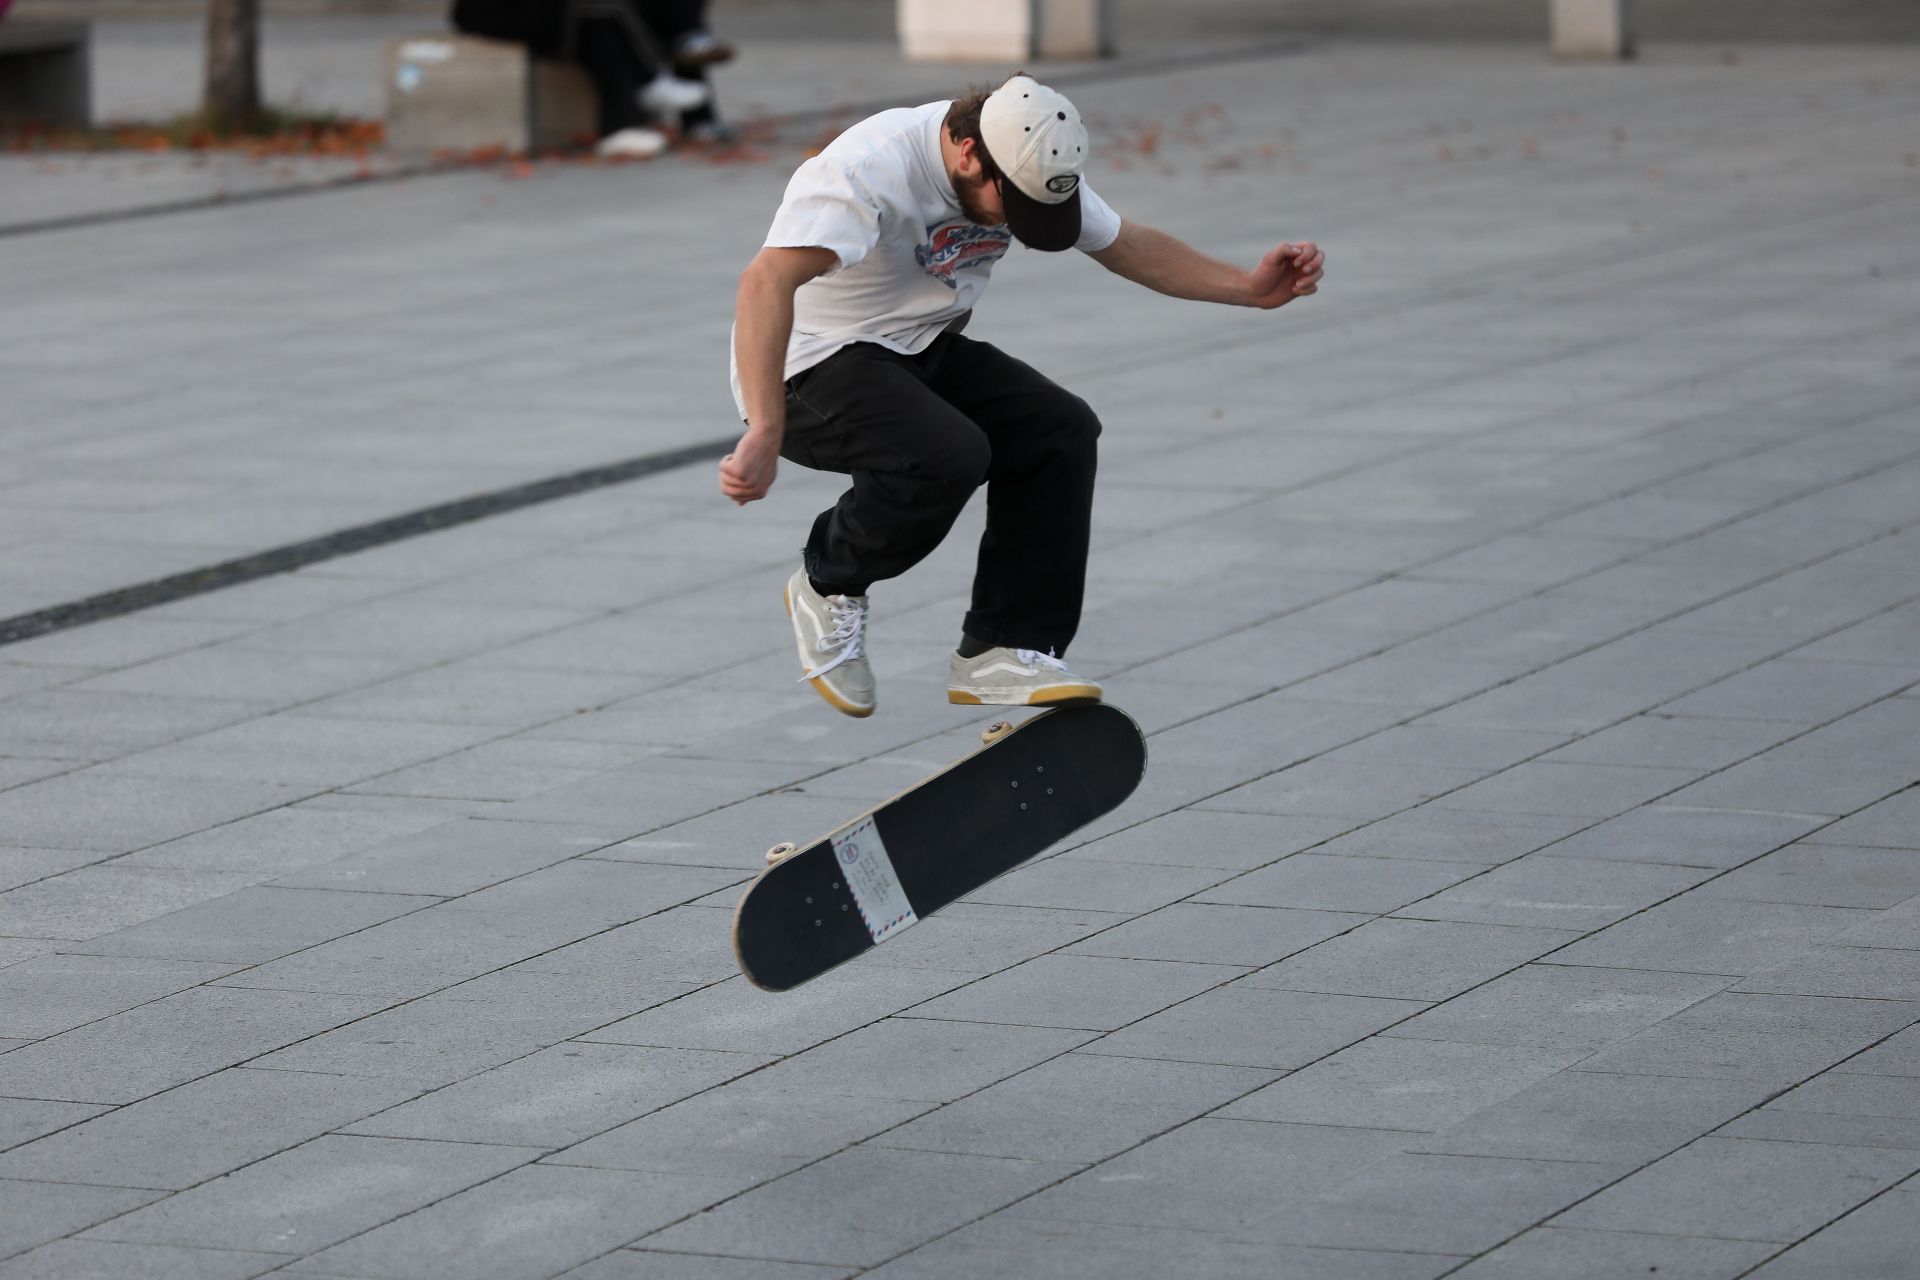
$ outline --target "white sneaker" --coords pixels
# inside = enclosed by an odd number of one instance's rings
[[[843,713],[855,717],[871,716],[876,706],[874,677],[864,651],[864,630],[868,614],[867,596],[823,595],[814,590],[803,568],[789,580],[785,593],[804,675],[823,699]]]
[[[616,159],[651,159],[663,153],[669,145],[667,137],[657,130],[637,126],[618,130],[602,138],[596,146],[596,153],[603,158]]]
[[[697,67],[729,61],[734,57],[734,48],[706,30],[694,30],[683,35],[676,44],[673,57],[676,65],[684,67]]]
[[[661,74],[639,90],[637,96],[640,106],[654,116],[669,116],[678,114],[707,104],[710,95],[707,86],[697,81],[686,80],[667,74]]]
[[[1074,702],[1100,702],[1104,692],[1098,682],[1073,674],[1060,659],[1031,649],[995,647],[969,660],[955,652],[950,659],[949,702],[958,704],[1041,705]]]

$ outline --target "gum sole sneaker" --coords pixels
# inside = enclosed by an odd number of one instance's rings
[[[1100,683],[1074,674],[1057,658],[1033,650],[996,647],[968,660],[955,653],[950,658],[949,702],[957,704],[1034,706],[1101,701],[1103,693]]]
[[[867,596],[823,596],[814,590],[803,569],[795,573],[785,588],[786,609],[792,623],[805,680],[835,709],[854,717],[869,717],[876,707],[875,684],[870,665],[864,654],[864,629],[868,612]]]

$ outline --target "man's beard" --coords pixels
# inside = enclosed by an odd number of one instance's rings
[[[990,182],[983,173],[969,180],[956,170],[949,175],[965,216],[974,224],[985,226],[997,226],[1005,220],[1001,217],[996,216],[986,209],[981,194]]]

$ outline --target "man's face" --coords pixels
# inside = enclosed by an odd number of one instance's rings
[[[949,175],[965,216],[973,223],[986,226],[999,225],[1005,222],[1004,206],[997,183],[986,178],[973,141],[969,139],[961,144],[959,164]]]

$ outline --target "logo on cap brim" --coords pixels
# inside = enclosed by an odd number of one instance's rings
[[[1045,185],[1049,191],[1062,195],[1071,194],[1079,184],[1079,175],[1067,174],[1061,174],[1048,179]]]

